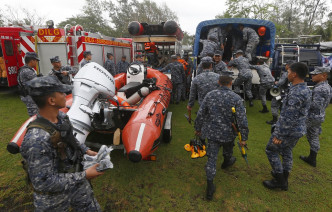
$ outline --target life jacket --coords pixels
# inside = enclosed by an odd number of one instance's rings
[[[157,49],[157,47],[156,47],[154,42],[150,42],[148,43],[144,43],[146,53],[147,52],[148,53],[152,53],[156,51]]]
[[[178,62],[182,63],[184,68],[184,70],[187,76],[188,74],[189,76],[188,70],[189,72],[188,68],[189,64],[183,59],[178,59]]]

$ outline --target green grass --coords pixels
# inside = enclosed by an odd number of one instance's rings
[[[191,159],[190,153],[185,151],[183,147],[193,136],[193,127],[189,125],[183,115],[186,111],[185,103],[170,106],[169,110],[173,112],[173,138],[170,144],[162,143],[156,152],[158,161],[143,161],[139,163],[132,163],[124,156],[122,150],[114,150],[111,154],[111,159],[114,165],[113,169],[108,171],[102,176],[93,180],[94,191],[97,199],[105,211],[243,211],[332,211],[332,202],[329,198],[332,194],[332,159],[331,155],[332,145],[332,106],[328,106],[326,120],[323,126],[323,132],[320,137],[321,143],[321,149],[318,155],[318,168],[312,168],[299,159],[299,155],[307,155],[309,151],[309,145],[305,137],[299,141],[293,152],[294,164],[289,180],[289,191],[272,191],[265,189],[262,185],[262,181],[271,178],[270,173],[271,169],[265,154],[265,147],[270,135],[270,126],[264,123],[272,118],[271,114],[262,114],[257,111],[261,109],[260,101],[255,101],[255,106],[247,109],[249,124],[248,159],[251,167],[246,166],[245,162],[241,157],[237,147],[234,150],[234,154],[237,158],[237,162],[227,170],[219,169],[222,162],[222,153],[219,154],[217,174],[215,180],[217,188],[214,198],[210,203],[205,200],[206,181],[204,168],[207,158]],[[28,118],[26,108],[17,95],[13,94],[0,93],[0,211],[33,211],[32,189],[25,184],[25,176],[20,164],[21,156],[9,154],[6,149],[7,142],[11,139],[22,123]],[[197,111],[197,101],[195,109]]]

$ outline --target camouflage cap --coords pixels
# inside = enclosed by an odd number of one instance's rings
[[[330,67],[315,67],[315,70],[309,73],[313,75],[324,73],[329,73],[330,71]]]
[[[234,53],[239,54],[243,54],[243,51],[242,50],[238,50]]]
[[[26,58],[32,58],[36,60],[40,61],[40,60],[35,52],[27,52],[25,55]]]
[[[212,58],[208,56],[205,56],[207,57],[203,57],[201,60],[201,63],[205,63],[212,64],[213,62]]]
[[[56,57],[50,58],[51,63],[54,63],[61,62],[61,59],[60,61],[59,56],[54,56]]]
[[[216,37],[214,34],[212,34],[208,36],[208,40],[210,40],[216,42],[218,41],[217,35]]]
[[[220,75],[222,76],[226,76],[231,77],[233,78],[234,72],[232,71],[224,70],[226,71],[222,71]]]
[[[26,84],[29,90],[29,95],[34,96],[42,96],[51,93],[56,92],[60,92],[65,93],[70,92],[73,88],[73,86],[69,85],[62,84],[58,79],[56,76],[45,76],[43,77],[37,77],[27,82]]]
[[[223,51],[217,50],[216,50],[214,54],[215,55],[223,56],[221,55],[223,55]]]
[[[109,52],[107,53],[107,57],[112,56],[113,56],[113,53]]]
[[[84,57],[89,56],[87,55],[92,55],[91,51],[84,51],[83,54]]]

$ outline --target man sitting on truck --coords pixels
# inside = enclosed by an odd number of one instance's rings
[[[243,33],[243,40],[246,44],[245,52],[245,56],[247,57],[249,61],[252,61],[252,58],[256,56],[256,48],[259,42],[259,37],[255,30],[249,27],[244,27],[244,25],[240,24],[239,23],[239,28]]]
[[[61,61],[59,58],[59,56],[54,56],[56,57],[50,58],[51,63],[53,67],[51,71],[50,70],[49,75],[51,75],[55,76],[64,84],[70,85],[71,83],[70,73],[71,74],[75,74],[78,72],[74,70],[69,66],[62,66]]]

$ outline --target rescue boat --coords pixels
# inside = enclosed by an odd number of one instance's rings
[[[62,109],[69,117],[73,125],[74,136],[78,139],[79,142],[84,143],[89,133],[93,131],[100,131],[113,133],[120,128],[123,146],[128,157],[132,162],[137,162],[150,157],[157,148],[162,139],[170,142],[171,136],[171,117],[172,113],[167,111],[171,96],[172,83],[166,75],[156,70],[150,68],[146,68],[141,64],[135,64],[129,67],[127,73],[122,73],[117,75],[113,78],[104,68],[96,63],[89,63],[80,70],[73,80],[74,88],[72,94],[67,96],[66,107]],[[20,128],[8,145],[7,150],[11,153],[15,154],[19,152],[19,148],[25,135],[27,125],[37,117],[35,116],[28,119]]]

